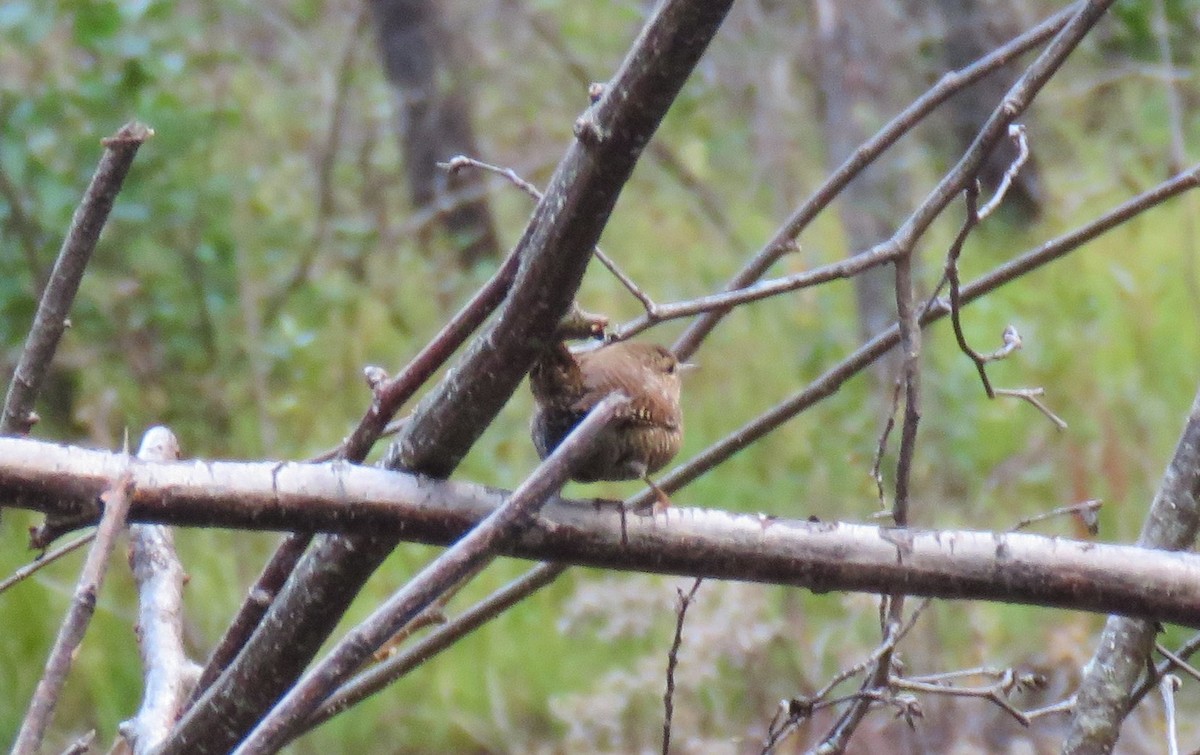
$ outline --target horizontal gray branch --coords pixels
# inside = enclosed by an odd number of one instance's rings
[[[845,590],[1023,603],[1146,617],[1200,628],[1200,556],[1018,533],[902,530],[856,524],[811,522],[679,507],[654,517],[629,516],[624,543],[620,518],[614,507],[554,498],[528,532],[504,550],[508,556],[617,569],[796,585],[819,591]],[[153,463],[103,452],[0,437],[0,500],[59,518],[91,517],[97,496],[129,465],[135,486],[129,519],[177,525],[252,529],[398,532],[404,540],[436,544],[450,544],[499,506],[508,493],[465,482],[445,482],[341,462],[321,464],[208,462]]]

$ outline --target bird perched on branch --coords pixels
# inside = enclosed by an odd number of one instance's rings
[[[531,428],[532,439],[540,458],[545,459],[598,402],[614,392],[622,392],[631,400],[598,436],[588,454],[571,467],[571,479],[582,482],[643,479],[655,492],[661,506],[670,505],[666,496],[648,477],[663,467],[680,451],[683,425],[680,401],[680,367],[684,367],[668,349],[654,344],[621,342],[573,355],[562,341],[543,350],[530,371],[530,385],[537,405]]]

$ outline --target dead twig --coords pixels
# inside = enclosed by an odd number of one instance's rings
[[[104,513],[96,533],[95,541],[87,556],[68,610],[47,660],[44,672],[37,685],[28,710],[16,738],[13,750],[14,755],[29,755],[38,752],[74,656],[93,615],[98,591],[102,584],[117,537],[124,527],[131,496],[131,478],[127,470],[102,496]]]
[[[1065,515],[1077,515],[1085,524],[1089,533],[1094,536],[1098,534],[1099,529],[1096,514],[1103,505],[1100,499],[1092,499],[1074,505],[1059,507],[1043,513],[1022,519],[1007,531],[1014,532],[1019,531],[1028,527],[1035,523]]]
[[[674,708],[675,676],[674,676],[678,661],[678,654],[682,641],[682,634],[686,613],[703,579],[698,577],[694,582],[690,590],[685,593],[682,589],[677,588],[678,598],[674,637],[668,656],[666,675],[666,686],[663,698],[664,702],[664,716],[662,746],[661,751],[663,755],[669,755],[673,713]]]
[[[102,141],[105,151],[75,213],[40,301],[37,312],[9,386],[0,420],[0,435],[27,433],[37,421],[34,404],[62,334],[69,325],[68,315],[83,276],[112,207],[140,146],[153,135],[153,131],[135,120]]]
[[[13,574],[0,583],[0,594],[45,567],[92,541],[96,535],[95,531],[85,534],[63,545],[48,553],[42,554],[34,561],[15,570]]]
[[[501,167],[472,158],[460,155],[437,165],[453,173],[469,167],[491,172],[504,178],[536,201],[541,201],[543,194],[537,187],[517,174],[514,169]],[[593,249],[593,254],[643,306],[649,319],[655,322],[662,320],[658,315],[658,307],[648,295],[598,246]],[[622,336],[615,340],[623,340]]]

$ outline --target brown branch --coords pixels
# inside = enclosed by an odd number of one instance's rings
[[[1110,752],[1119,734],[1120,724],[1130,708],[1130,701],[1138,679],[1149,658],[1157,629],[1153,622],[1114,616],[1109,618],[1091,661],[1086,665],[1077,695],[1074,716],[1063,753]],[[1185,427],[1148,512],[1138,544],[1148,549],[1181,550],[1191,547],[1200,526],[1200,390],[1191,407]]]
[[[1019,55],[1041,44],[1059,32],[1079,7],[1078,3],[1061,11],[961,70],[945,74],[937,84],[917,99],[850,155],[792,215],[761,250],[726,285],[726,292],[745,287],[757,280],[781,257],[796,248],[795,240],[811,222],[856,176],[888,148],[914,127],[926,116],[957,92],[1010,62]],[[690,357],[705,338],[724,316],[724,311],[718,309],[697,320],[674,344],[673,350],[682,360]]]
[[[728,10],[729,0],[699,2],[668,1],[658,7],[605,93],[576,123],[576,139],[559,165],[517,248],[521,267],[503,309],[435,389],[421,401],[395,439],[383,464],[391,468],[404,468],[436,478],[449,475],[515,391],[542,344],[546,343],[570,306],[596,242],[637,159]],[[400,539],[393,532],[349,537],[321,537],[304,557],[242,652],[181,721],[163,749],[167,752],[228,751],[299,676],[362,585]]]
[[[497,591],[412,646],[383,662],[363,672],[330,695],[306,722],[304,732],[309,730],[374,694],[449,647],[465,636],[538,590],[552,582],[566,570],[567,564],[543,564],[534,567],[526,574]]]
[[[903,530],[887,527],[788,520],[759,515],[734,515],[714,509],[675,508],[656,516],[628,516],[626,544],[622,543],[621,517],[613,508],[592,503],[556,500],[548,504],[531,530],[503,549],[506,556],[626,570],[796,585],[819,591],[846,590],[881,593],[897,591],[929,597],[994,600],[1140,615],[1188,625],[1200,624],[1200,555],[1019,533]],[[243,529],[294,528],[374,533],[443,546],[455,542],[506,501],[506,493],[469,483],[431,480],[421,476],[335,462],[323,465],[222,462],[161,464],[133,460],[130,469],[134,485],[130,519],[181,526],[219,526]],[[122,467],[121,455],[11,438],[0,438],[0,494],[20,504],[45,510],[91,500]]]
[[[896,469],[895,495],[891,512],[894,524],[899,528],[908,528],[912,462],[915,457],[916,443],[921,410],[921,383],[920,379],[921,333],[919,310],[916,304],[916,290],[912,272],[912,254],[909,246],[910,252],[895,261],[895,288],[901,351],[903,358],[900,380],[903,387],[904,407]],[[889,680],[894,656],[894,642],[888,643],[888,639],[897,632],[903,621],[904,593],[891,592],[883,596],[882,610],[886,647],[874,662],[874,667],[862,684],[860,695],[842,715],[817,748],[829,752],[841,752],[869,710],[872,699],[867,693],[883,689]]]
[[[1023,346],[1021,336],[1011,324],[1003,332],[1003,345],[989,354],[982,354],[968,344],[961,322],[961,289],[958,264],[964,243],[972,230],[998,206],[1020,167],[1029,158],[1023,128],[1010,126],[1018,141],[1019,153],[1007,170],[995,195],[981,211],[977,206],[979,188],[978,181],[971,182],[964,191],[966,216],[948,252],[942,282],[948,284],[950,313],[954,335],[959,348],[974,364],[988,399],[994,399],[998,396],[1016,397],[1025,400],[1041,412],[1060,430],[1067,429],[1067,423],[1050,410],[1038,397],[1044,394],[1043,388],[999,389],[992,386],[985,367],[988,363],[1005,358]],[[933,304],[934,299],[929,300],[926,309]]]
[[[1133,710],[1148,693],[1153,690],[1162,676],[1177,667],[1174,661],[1169,657],[1153,668],[1153,672],[1148,674],[1142,681],[1131,696],[1126,714]],[[1186,642],[1174,653],[1174,657],[1185,659],[1200,650],[1200,634],[1196,634]]]
[[[494,559],[502,548],[532,524],[540,509],[568,481],[572,466],[589,450],[599,434],[630,401],[624,394],[613,394],[602,400],[588,415],[512,494],[507,501],[427,566],[360,624],[350,631],[329,653],[298,682],[239,745],[236,752],[242,755],[274,753],[301,730],[306,720],[331,693],[369,658],[372,653],[416,617],[447,590]]]
[[[124,527],[129,504],[132,480],[127,472],[116,477],[114,482],[102,495],[104,511],[93,545],[87,556],[68,610],[47,660],[44,672],[37,685],[28,710],[16,738],[12,752],[16,755],[27,755],[38,752],[74,656],[94,612],[97,594],[103,582],[116,539]]]
[[[338,458],[360,463],[367,456],[376,441],[385,434],[388,423],[395,414],[495,310],[507,294],[516,276],[520,261],[518,250],[513,250],[493,275],[398,375],[372,386],[372,402],[354,430],[338,449],[316,457],[318,461]],[[258,625],[311,542],[311,534],[295,533],[284,540],[264,568],[233,621],[210,656],[193,693],[193,700],[206,691],[237,654]]]
[[[537,201],[542,201],[543,193],[530,182],[521,177],[515,170],[494,165],[472,158],[460,155],[444,163],[439,163],[439,167],[443,167],[453,173],[468,167],[475,168],[496,174],[504,178]],[[648,316],[656,321],[657,307],[653,300],[597,245],[593,250],[593,255],[643,306]],[[619,336],[616,340],[622,340]]]
[[[659,487],[669,493],[682,488],[814,404],[832,395],[850,378],[884,355],[899,342],[899,327],[894,326],[870,340],[837,365],[833,366],[805,388],[725,437],[656,481]],[[1200,186],[1200,164],[1129,200],[1084,226],[1041,245],[996,268],[962,289],[962,304],[968,304],[1038,268],[1057,260],[1104,233],[1172,197]],[[949,314],[949,307],[942,302],[932,302],[922,313],[921,323],[924,328]],[[644,502],[651,500],[647,490],[637,501]]]
[[[1200,681],[1200,670],[1194,667],[1179,655],[1170,651],[1160,642],[1155,641],[1155,649],[1166,658],[1170,661],[1174,668],[1184,672],[1190,676],[1196,681]]]
[[[0,420],[0,434],[26,434],[37,420],[34,404],[62,334],[68,326],[68,315],[86,268],[117,195],[141,144],[153,135],[153,131],[140,123],[131,122],[103,141],[105,151],[75,213],[44,291],[32,326],[9,386]]]
[[[674,675],[678,660],[678,652],[682,643],[682,632],[687,611],[702,582],[702,578],[697,577],[690,590],[686,593],[681,589],[677,588],[678,598],[674,636],[671,648],[668,653],[668,660],[666,674],[666,686],[664,694],[664,717],[661,755],[669,755],[674,704],[675,680]]]
[[[888,623],[883,640],[867,658],[835,675],[826,685],[809,697],[788,699],[781,706],[781,712],[786,713],[786,718],[772,722],[768,729],[768,735],[763,745],[762,754],[769,755],[816,710],[850,700],[855,697],[838,700],[825,700],[833,689],[845,681],[875,666],[885,654],[890,655],[912,629],[924,611],[931,604],[931,600],[925,598],[903,624]]]

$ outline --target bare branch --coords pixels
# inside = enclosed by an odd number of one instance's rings
[[[1134,688],[1149,658],[1157,629],[1153,622],[1113,616],[1109,618],[1091,661],[1086,665],[1078,692],[1072,725],[1063,752],[1071,754],[1111,751],[1119,732],[1121,722],[1129,709]],[[1138,544],[1148,549],[1181,550],[1191,546],[1200,527],[1200,390],[1191,407],[1185,427],[1148,512]]]
[[[48,553],[39,556],[36,560],[14,571],[14,573],[0,583],[0,594],[14,585],[22,581],[38,571],[70,553],[91,542],[95,537],[95,531],[80,536]]]
[[[847,698],[831,700],[826,699],[833,689],[847,680],[877,666],[881,658],[892,653],[896,647],[912,629],[923,612],[931,604],[931,600],[925,598],[902,625],[890,623],[886,626],[883,640],[870,655],[858,663],[838,673],[823,687],[811,696],[803,699],[794,699],[782,702],[781,709],[787,712],[786,719],[774,721],[768,728],[768,735],[762,750],[763,755],[771,753],[814,711],[822,707],[827,707],[858,698],[858,694]]]
[[[687,611],[703,579],[697,577],[690,590],[686,593],[681,589],[677,589],[678,600],[675,629],[672,645],[668,653],[668,660],[666,674],[666,686],[663,698],[664,702],[664,718],[661,755],[669,755],[674,702],[675,683],[674,674],[678,661],[678,654],[682,641],[682,632]]]
[[[900,341],[898,327],[894,326],[870,340],[841,362],[827,370],[807,387],[731,433],[658,480],[659,487],[669,493],[682,488],[817,402],[832,395],[850,378],[884,355]],[[1200,164],[1122,204],[1088,224],[1039,246],[998,267],[962,288],[962,304],[968,304],[1038,268],[1062,257],[1102,234],[1172,197],[1200,186]],[[941,302],[932,302],[922,313],[921,322],[923,328],[949,314],[949,307]],[[638,500],[643,503],[651,499],[647,490]]]
[[[1200,555],[1017,533],[905,530],[852,524],[799,521],[680,507],[656,516],[628,516],[626,543],[622,543],[621,517],[610,507],[597,507],[594,502],[555,500],[548,505],[530,532],[505,547],[504,555],[625,570],[797,585],[821,591],[903,592],[930,597],[995,600],[1129,613],[1193,626],[1200,615]],[[130,469],[135,487],[130,516],[134,521],[256,529],[294,528],[377,533],[430,544],[453,544],[506,501],[505,493],[465,482],[444,481],[337,462],[323,465],[223,462],[158,464],[134,460]],[[123,465],[119,455],[12,438],[0,438],[0,494],[25,507],[78,506],[94,497]]]
[[[1024,529],[1035,523],[1064,515],[1075,515],[1084,519],[1090,534],[1094,536],[1098,534],[1098,526],[1096,518],[1096,514],[1103,505],[1099,499],[1095,499],[1068,506],[1056,508],[1040,514],[1022,519],[1013,526],[1009,531],[1014,532]]]
[[[504,168],[475,159],[459,155],[446,162],[439,165],[454,173],[467,167],[472,167],[491,172],[501,176],[529,195],[536,201],[541,201],[544,195],[530,182],[524,179],[511,168]],[[657,307],[653,300],[597,245],[593,250],[594,257],[644,306],[648,318],[656,322],[660,319],[657,314]]]
[[[379,647],[448,589],[499,555],[499,550],[532,524],[539,510],[568,480],[572,465],[587,452],[599,433],[630,400],[622,394],[613,394],[602,400],[588,415],[512,494],[505,503],[439,556],[342,639],[329,653],[298,682],[239,745],[235,751],[241,755],[274,752],[304,727],[304,723],[322,702]]]
[[[1063,10],[967,67],[947,74],[933,87],[906,108],[852,154],[826,180],[792,215],[765,246],[726,284],[726,292],[742,288],[757,280],[781,257],[796,248],[795,240],[811,222],[845,187],[859,173],[937,107],[959,91],[1013,60],[1017,56],[1041,44],[1059,32],[1080,7],[1078,3]],[[690,357],[707,335],[724,316],[725,312],[718,309],[695,321],[675,343],[672,350],[682,359]]]
[[[14,755],[28,755],[38,752],[74,656],[94,612],[97,594],[103,582],[116,539],[125,525],[125,519],[129,507],[132,481],[127,471],[116,477],[115,482],[103,493],[104,512],[92,547],[89,552],[75,589],[70,607],[65,617],[48,658],[43,675],[38,683],[25,718],[17,735],[13,749]]]
[[[1018,153],[1005,172],[991,199],[979,210],[977,220],[981,222],[992,214],[1000,205],[1020,170],[1028,160],[1030,152],[1028,147],[1025,126],[1014,123],[1009,125],[1008,134],[1018,148]]]
[[[68,326],[68,315],[86,268],[117,195],[141,144],[153,135],[153,131],[140,123],[131,122],[103,141],[105,152],[75,213],[49,280],[42,295],[35,318],[8,389],[0,422],[0,434],[26,434],[36,421],[34,404],[62,334]]]
[[[137,754],[152,752],[166,736],[182,711],[200,670],[184,652],[182,595],[186,576],[175,549],[173,532],[163,525],[136,524],[131,527],[129,560],[139,591],[138,640],[144,675],[144,689],[142,706],[135,718],[120,725],[120,733]],[[179,444],[173,433],[165,427],[152,427],[144,436],[137,457],[144,460],[168,462],[180,459]]]
[[[912,463],[914,458],[921,407],[921,382],[920,378],[921,334],[919,309],[916,304],[916,291],[912,271],[912,252],[895,260],[895,285],[898,322],[903,363],[899,380],[903,387],[904,409],[896,470],[895,494],[891,515],[896,527],[905,528],[909,525],[908,510]],[[884,649],[875,660],[873,669],[864,680],[860,692],[865,693],[882,688],[890,677],[895,644],[890,638],[898,632],[903,620],[904,593],[892,592],[883,596]],[[863,694],[851,704],[818,746],[819,751],[841,752],[868,711],[871,703],[870,695]]]
[[[1152,668],[1152,673],[1147,674],[1131,696],[1126,713],[1133,710],[1147,694],[1153,690],[1162,676],[1179,666],[1169,657]],[[1174,657],[1181,659],[1186,659],[1196,652],[1200,650],[1200,634],[1196,634],[1186,642],[1174,653]]]
[[[1183,658],[1167,649],[1162,643],[1155,641],[1155,649],[1172,663],[1174,667],[1186,673],[1196,681],[1200,681],[1200,671],[1190,664]]]
[[[336,691],[316,710],[306,723],[304,731],[309,730],[384,688],[506,610],[556,579],[568,567],[564,564],[539,564],[524,575],[486,598],[409,648],[381,663],[364,671]]]

